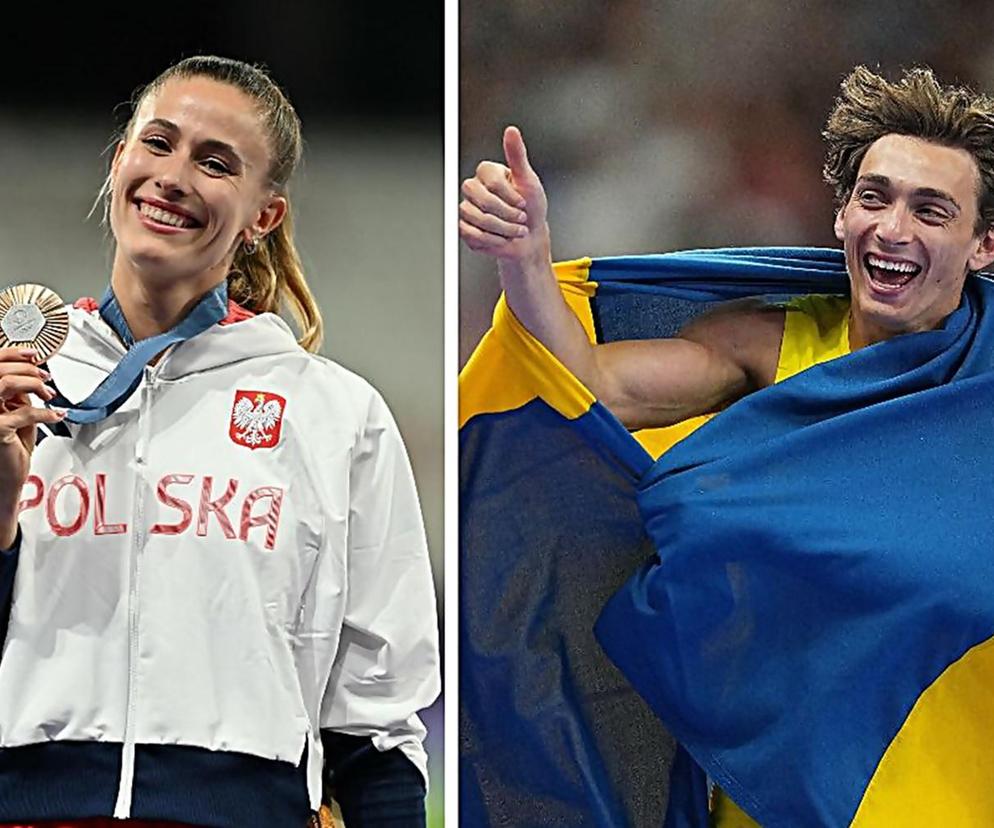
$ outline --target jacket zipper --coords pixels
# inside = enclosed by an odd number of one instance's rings
[[[147,437],[152,391],[154,384],[154,369],[146,365],[140,391],[138,434],[135,449],[134,529],[129,564],[128,627],[128,682],[121,770],[118,793],[113,816],[119,819],[130,817],[133,792],[135,749],[136,709],[136,679],[139,643],[138,639],[140,615],[139,595],[140,591],[140,559],[145,537],[144,498],[148,443]]]

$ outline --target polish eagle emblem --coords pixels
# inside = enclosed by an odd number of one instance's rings
[[[235,395],[228,434],[234,442],[252,449],[274,447],[279,441],[283,414],[285,409],[286,401],[283,397],[269,392],[237,390]]]

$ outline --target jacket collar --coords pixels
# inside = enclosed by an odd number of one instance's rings
[[[175,380],[191,374],[220,368],[249,358],[303,352],[288,325],[275,314],[267,313],[249,316],[229,313],[228,318],[193,338],[168,349],[153,368],[155,375],[163,380]],[[98,314],[73,306],[69,309],[70,331],[66,342],[55,359],[56,363],[62,359],[91,366],[108,374],[125,354],[125,348],[109,325]],[[56,381],[60,383],[56,365],[53,369]]]

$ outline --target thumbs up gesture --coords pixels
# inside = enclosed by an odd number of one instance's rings
[[[517,127],[510,126],[504,131],[503,146],[506,164],[489,161],[481,162],[477,167],[475,176],[464,181],[461,188],[464,198],[459,206],[459,234],[470,249],[505,261],[527,266],[532,263],[546,267],[550,259],[550,246],[547,222],[547,200],[541,181],[529,162],[523,137]]]

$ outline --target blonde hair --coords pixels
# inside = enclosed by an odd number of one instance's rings
[[[273,230],[259,240],[257,249],[250,253],[239,243],[227,280],[229,297],[253,313],[287,311],[299,328],[299,344],[312,353],[319,349],[323,334],[323,324],[319,308],[306,280],[294,240],[292,215],[287,186],[302,156],[302,138],[299,118],[288,99],[263,68],[233,59],[214,56],[194,56],[182,60],[171,66],[132,96],[132,114],[121,135],[126,138],[142,102],[172,78],[204,77],[236,87],[255,101],[269,140],[271,163],[267,175],[274,190],[287,199],[287,211],[283,221]],[[105,213],[109,204],[110,188],[108,179],[101,192]]]

